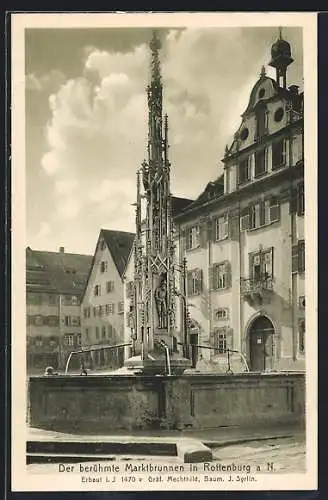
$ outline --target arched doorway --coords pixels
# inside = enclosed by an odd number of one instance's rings
[[[273,349],[273,343],[274,327],[270,319],[265,316],[256,317],[249,328],[250,361],[251,369],[253,371],[264,371],[267,369],[272,367]]]

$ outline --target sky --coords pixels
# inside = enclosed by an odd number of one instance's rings
[[[27,245],[34,249],[56,251],[62,245],[67,252],[93,254],[99,233],[101,228],[134,232],[134,203],[136,194],[136,173],[147,153],[147,118],[146,87],[149,81],[149,42],[153,31],[147,28],[73,29],[29,29],[25,31],[26,165],[26,199]],[[278,27],[259,28],[216,28],[160,29],[158,33],[162,41],[161,62],[164,90],[164,110],[168,113],[171,172],[171,191],[174,196],[196,198],[210,181],[221,175],[225,145],[230,143],[241,121],[241,113],[246,109],[250,92],[259,77],[262,65],[265,65],[268,76],[274,77],[274,70],[268,66],[271,46],[278,36]],[[288,69],[288,84],[303,86],[302,28],[283,28],[283,36],[291,45],[294,62]]]

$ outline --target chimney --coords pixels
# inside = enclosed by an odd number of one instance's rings
[[[288,90],[292,93],[296,95],[298,95],[299,88],[300,87],[296,85],[292,85],[290,86],[289,86]]]
[[[60,248],[59,246],[59,253],[64,253],[65,252],[65,248],[61,246]]]

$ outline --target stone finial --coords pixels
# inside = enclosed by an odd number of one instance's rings
[[[261,69],[260,77],[263,78],[266,76],[266,70],[264,64]]]

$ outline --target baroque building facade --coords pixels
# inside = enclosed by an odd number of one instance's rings
[[[251,92],[248,104],[230,147],[227,146],[223,160],[224,172],[215,182],[209,183],[200,197],[175,219],[179,240],[179,260],[186,258],[188,269],[187,292],[193,326],[194,343],[205,346],[198,349],[197,357],[205,358],[225,370],[228,348],[232,359],[242,359],[251,371],[290,369],[304,369],[305,339],[305,262],[303,120],[303,95],[294,84],[287,89],[286,82],[287,66],[292,62],[290,45],[280,37],[272,48],[270,65],[277,69],[277,80],[267,77],[264,67]],[[215,349],[205,349],[206,345]]]
[[[32,373],[42,373],[48,365],[56,369],[64,369],[69,353],[81,347],[81,311],[80,304],[92,260],[92,256],[66,253],[61,246],[58,252],[37,251],[27,247],[26,252],[26,310],[27,332],[27,372]],[[72,368],[78,368],[72,361]]]
[[[264,67],[250,94],[249,101],[231,145],[226,147],[223,161],[223,174],[208,185],[196,200],[174,215],[176,287],[181,291],[185,285],[185,302],[176,301],[176,329],[187,332],[186,342],[194,345],[189,352],[193,360],[193,367],[207,367],[215,370],[256,371],[304,369],[305,345],[305,249],[304,216],[303,95],[295,84],[287,87],[287,67],[293,62],[290,45],[279,34],[278,41],[272,46],[270,65],[276,69],[276,79],[268,78]],[[129,314],[131,300],[130,281],[133,275],[133,253],[125,272],[125,341],[129,340],[133,331]],[[181,269],[187,269],[187,278],[185,281]],[[187,326],[185,311],[188,307]]]

